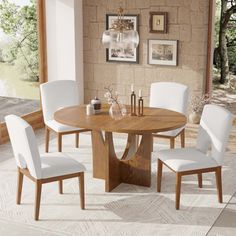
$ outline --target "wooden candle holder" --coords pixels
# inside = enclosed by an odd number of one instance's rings
[[[138,116],[143,116],[143,106],[144,108],[143,98],[141,97],[139,97],[138,102]]]
[[[136,96],[134,92],[134,90],[131,95],[131,116],[136,116]]]

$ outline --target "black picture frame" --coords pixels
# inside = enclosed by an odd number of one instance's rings
[[[107,62],[124,63],[131,63],[138,64],[139,62],[139,45],[138,47],[134,49],[130,49],[131,52],[127,54],[127,58],[124,54],[124,52],[123,51],[119,57],[119,50],[120,49],[111,49],[113,48],[106,49],[106,60]],[[130,21],[134,22],[134,31],[135,29],[138,33],[139,19],[139,15],[129,14],[125,14],[124,17],[125,20],[132,20]],[[108,30],[111,26],[113,21],[118,19],[116,14],[106,14],[106,29]],[[122,47],[120,50],[123,50]]]

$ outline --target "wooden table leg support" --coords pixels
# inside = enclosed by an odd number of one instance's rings
[[[106,158],[106,174],[105,191],[108,192],[109,192],[119,185],[121,183],[120,172],[120,161],[117,157],[115,153],[114,145],[113,140],[112,133],[110,132],[105,132],[105,145],[107,153]]]
[[[105,156],[108,155],[107,151],[105,147],[105,143],[102,132],[100,131],[92,131],[91,134],[92,142],[93,160],[93,176],[94,178],[105,179],[105,171],[106,163]]]
[[[125,151],[123,156],[121,160],[118,159],[115,153],[112,132],[105,132],[105,140],[101,131],[92,131],[93,158],[93,177],[98,178],[105,179],[105,191],[110,192],[121,183],[126,183],[150,187],[151,183],[151,163],[152,141],[152,134],[143,134],[138,149],[136,147],[137,141],[136,143],[137,136],[133,134],[129,134]]]
[[[143,134],[142,137],[141,141],[137,150],[133,155],[132,158],[130,158],[126,160],[124,159],[120,161],[120,165],[121,179],[122,182],[132,184],[150,187],[151,185],[151,163],[152,141],[152,135],[150,134]]]

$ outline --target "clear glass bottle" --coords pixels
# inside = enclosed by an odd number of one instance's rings
[[[123,117],[127,115],[127,111],[125,105],[121,104],[123,103],[121,102],[114,101],[114,103],[113,101],[109,110],[109,114],[111,117],[112,118],[116,120],[122,119]]]

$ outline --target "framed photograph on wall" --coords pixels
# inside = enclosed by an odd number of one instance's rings
[[[139,49],[138,47],[134,49],[135,48],[119,48],[115,47],[117,48],[112,48],[106,49],[106,61],[109,62],[114,62],[133,63],[138,63],[139,61]],[[125,21],[129,21],[132,25],[134,30],[138,31],[138,19],[139,19],[138,15],[124,15],[124,19]],[[114,22],[117,21],[117,15],[113,14],[107,14],[106,17],[106,29],[107,29],[111,28]]]
[[[149,32],[152,33],[167,33],[167,21],[168,13],[166,12],[150,12],[150,28]]]
[[[177,66],[178,41],[176,40],[163,40],[153,39],[149,39],[148,42],[148,63],[154,65],[160,65],[173,66]]]

